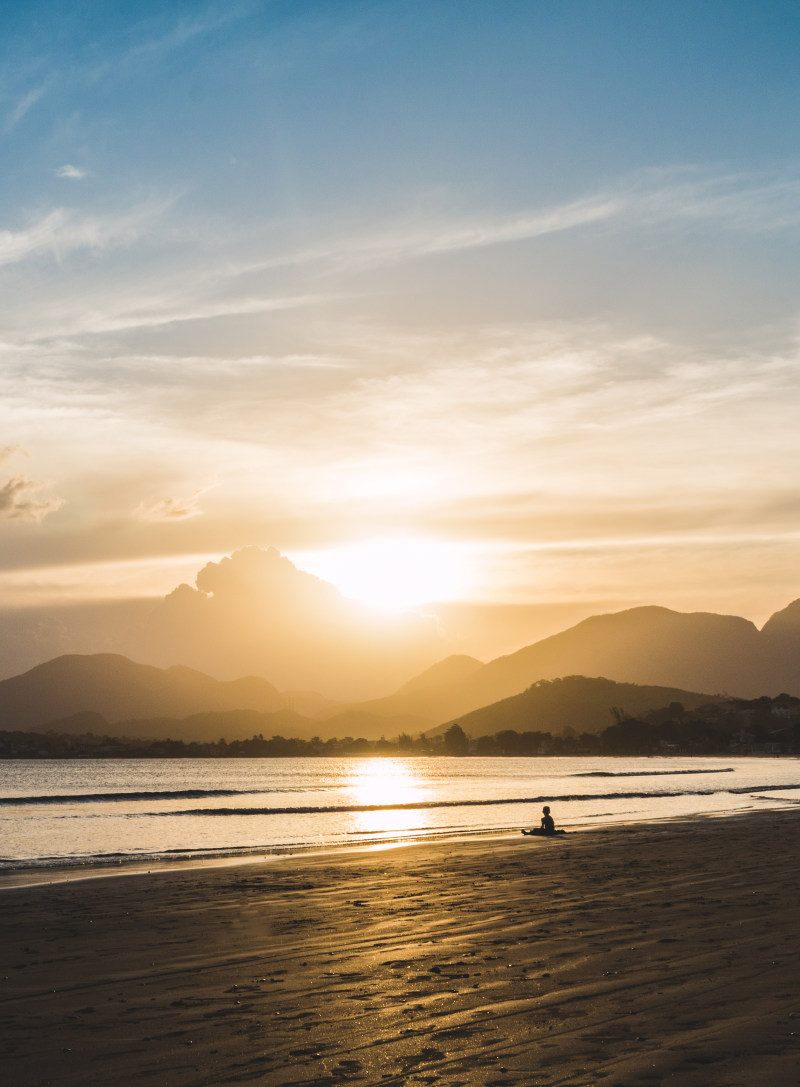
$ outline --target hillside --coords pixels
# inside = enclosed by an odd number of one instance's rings
[[[540,680],[578,675],[607,677],[618,682],[679,688],[690,691],[728,692],[746,698],[785,693],[800,695],[800,600],[771,618],[761,632],[748,619],[707,613],[678,613],[662,607],[644,607],[592,617],[569,629],[471,670],[454,682],[406,686],[389,697],[349,707],[382,717],[407,716],[434,724],[449,721],[519,693]]]
[[[135,663],[122,656],[111,654],[62,656],[0,683],[0,729],[33,729],[84,711],[94,711],[111,723],[127,720],[149,718],[183,718],[195,713],[246,709],[268,714],[284,708],[281,696],[268,681],[254,677],[225,682],[184,667],[163,669]]]
[[[685,690],[749,692],[752,684],[760,695],[760,683],[754,663],[759,655],[759,634],[754,624],[739,618],[702,613],[684,614],[655,606],[589,618],[571,629],[493,661],[464,682],[458,692],[453,692],[461,706],[452,716],[490,704],[525,690],[533,682],[573,675],[604,676],[618,682],[677,687]]]
[[[482,662],[472,657],[465,655],[452,655],[438,662],[404,684],[397,692],[397,696],[408,696],[413,697],[423,691],[431,691],[442,686],[462,682],[467,678],[483,667]]]
[[[423,730],[450,717],[453,712],[454,694],[487,666],[469,656],[450,656],[409,681],[390,696],[337,708],[336,717],[343,718],[356,716],[374,723],[387,718],[403,721],[405,730]],[[328,725],[330,719],[327,714],[323,718]]]
[[[475,737],[494,734],[507,729],[519,732],[548,732],[558,736],[571,729],[576,733],[599,732],[613,724],[612,707],[629,716],[637,716],[678,702],[688,711],[717,700],[712,697],[675,688],[619,683],[603,678],[569,677],[552,680],[541,680],[523,692],[459,717],[458,723],[468,735]],[[430,735],[444,731],[451,722],[434,729]]]

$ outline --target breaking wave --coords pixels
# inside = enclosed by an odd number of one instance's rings
[[[95,803],[174,799],[198,799],[244,795],[249,795],[271,791],[266,789],[241,790],[233,789],[187,789],[185,790],[166,790],[99,792],[92,793],[39,795],[0,797],[0,806],[21,805],[53,805],[77,803]]]
[[[598,794],[577,793],[556,795],[551,794],[529,797],[509,797],[431,801],[417,801],[389,804],[354,804],[322,806],[318,805],[273,807],[234,807],[198,808],[174,811],[148,813],[153,815],[224,816],[256,815],[260,816],[347,813],[495,806],[606,800],[663,798],[681,796],[710,796],[718,793],[745,794],[786,791],[800,788],[799,784],[754,786],[726,789],[720,789],[628,791],[621,791]]]
[[[671,776],[695,774],[726,773],[731,773],[735,772],[733,767],[710,767],[706,769],[660,770],[626,771],[592,771],[577,773],[575,777],[588,778],[646,777],[661,776]]]

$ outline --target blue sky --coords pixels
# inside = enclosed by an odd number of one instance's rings
[[[794,3],[453,0],[292,3],[29,3],[2,7],[0,309],[0,583],[13,603],[166,592],[205,562],[247,545],[271,545],[349,591],[377,597],[407,556],[407,596],[586,605],[587,613],[642,603],[739,612],[758,621],[800,594],[798,587],[798,235],[800,231],[799,9]]]

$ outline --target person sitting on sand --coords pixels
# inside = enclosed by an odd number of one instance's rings
[[[563,830],[556,830],[553,818],[550,813],[551,809],[547,804],[542,809],[543,813],[540,827],[527,830],[523,829],[521,834],[531,836],[547,836],[562,835],[567,832]]]

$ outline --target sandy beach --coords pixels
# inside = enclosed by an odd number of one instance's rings
[[[315,856],[298,855],[232,867],[191,869],[2,890],[2,1077],[8,1087],[91,1085],[348,1084],[544,1085],[794,1087],[800,1079],[800,997],[797,990],[800,942],[800,812],[578,831],[555,841],[510,837]]]

